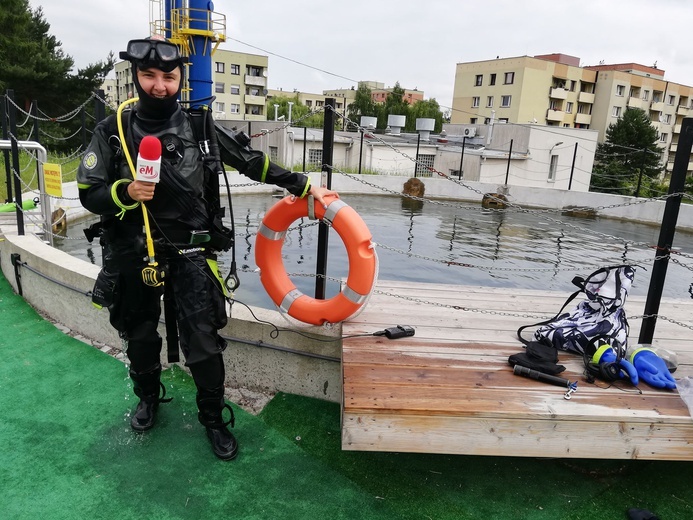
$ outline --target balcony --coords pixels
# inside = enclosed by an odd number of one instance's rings
[[[558,99],[563,100],[567,99],[567,95],[568,91],[566,89],[562,88],[551,88],[550,91],[549,97],[553,99]]]
[[[677,107],[676,115],[677,114],[678,115],[687,116],[689,113],[689,108],[686,106],[681,105]]]
[[[573,121],[577,124],[585,124],[589,125],[591,122],[591,115],[589,114],[583,114],[579,113],[575,115],[575,121]]]
[[[257,76],[247,75],[246,73],[244,80],[246,85],[259,86],[264,88],[266,85],[266,78],[261,76]]]
[[[673,133],[676,134],[680,134],[681,130],[682,124],[676,124],[675,126],[674,124]]]
[[[254,95],[250,95],[246,94],[244,97],[244,103],[247,105],[260,105],[264,106],[266,103],[266,99],[264,96]]]
[[[265,121],[267,120],[265,115],[261,115],[245,114],[244,116],[244,120],[249,121]]]
[[[627,106],[630,108],[636,108],[646,110],[649,108],[648,103],[640,98],[636,97],[630,97],[628,100]]]
[[[659,102],[653,102],[650,108],[651,111],[656,111],[660,112],[663,111],[664,107],[664,103],[661,101],[657,101]]]
[[[562,122],[565,115],[565,111],[555,110],[554,110],[548,109],[546,118],[548,121],[557,122]]]
[[[592,104],[594,103],[595,95],[594,93],[582,92],[581,91],[578,95],[578,102],[581,103],[587,103]]]

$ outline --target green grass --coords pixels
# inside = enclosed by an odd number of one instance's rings
[[[28,152],[20,150],[19,157],[19,170],[21,174],[22,183],[21,188],[23,193],[31,189],[38,189],[37,161],[34,155]],[[76,180],[77,170],[81,157],[69,156],[62,154],[49,154],[46,162],[61,165],[63,183]],[[0,204],[8,200],[8,191],[13,194],[15,189],[15,178],[12,174],[12,185],[8,190],[7,181],[7,163],[3,156],[2,163],[2,170],[4,174],[0,183]],[[12,173],[12,164],[11,153],[8,153],[10,169]]]

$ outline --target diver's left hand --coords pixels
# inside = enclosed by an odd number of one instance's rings
[[[323,197],[330,196],[335,198],[339,198],[339,195],[336,191],[318,186],[312,184],[308,193],[308,194],[312,196],[325,208],[327,207],[327,204]]]

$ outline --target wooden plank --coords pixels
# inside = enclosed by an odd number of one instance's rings
[[[343,325],[343,335],[368,334],[397,323],[414,326],[416,336],[392,340],[379,336],[344,338],[342,355],[343,387],[343,449],[495,455],[693,460],[693,419],[677,392],[655,389],[641,383],[642,394],[626,382],[587,384],[583,377],[584,365],[581,356],[559,351],[559,362],[568,369],[559,376],[578,382],[578,391],[567,401],[562,388],[513,375],[507,356],[523,350],[516,334],[517,327],[537,321],[526,316],[543,313],[550,318],[561,307],[567,295],[543,291],[416,284],[400,282],[379,282],[380,293],[374,294],[363,313]],[[661,302],[660,314],[689,326],[658,320],[655,345],[678,352],[679,360],[678,378],[693,374],[693,335],[690,327],[693,301]],[[631,298],[625,307],[630,316],[639,314],[645,298]],[[630,342],[636,343],[641,320],[631,320]],[[395,298],[392,294],[404,294],[409,299]],[[531,302],[531,312],[522,311]],[[465,312],[452,306],[470,308]]]
[[[530,418],[514,419],[385,414],[374,414],[345,412],[342,431],[342,448],[346,450],[458,454],[467,455],[619,459],[668,460],[693,460],[693,423],[639,422],[540,420]]]

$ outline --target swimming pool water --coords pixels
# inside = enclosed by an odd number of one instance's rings
[[[502,211],[482,209],[480,205],[448,201],[443,204],[428,203],[422,204],[398,197],[363,195],[343,195],[342,199],[359,213],[372,233],[379,259],[379,277],[384,279],[417,282],[556,290],[571,294],[575,289],[571,282],[575,275],[586,276],[600,267],[634,261],[647,269],[637,269],[631,294],[646,295],[659,234],[659,227],[605,218],[569,218],[554,212],[521,212],[511,209]],[[263,215],[278,199],[266,194],[246,194],[233,197],[234,220],[236,227],[236,258],[241,284],[234,296],[247,304],[275,308],[261,285],[254,261],[254,238]],[[286,236],[283,251],[284,266],[299,290],[309,295],[314,295],[318,228],[307,219],[294,223]],[[684,265],[693,265],[693,247],[693,233],[676,232],[674,246],[684,254],[676,257],[684,266],[669,261],[664,297],[688,298],[693,271]],[[68,239],[55,239],[56,247],[95,264],[101,265],[101,252],[97,243],[89,245],[82,232],[88,222],[69,225]],[[327,274],[327,297],[334,295],[340,289],[337,280],[347,277],[348,269],[345,251],[338,233],[330,231]],[[224,254],[219,261],[224,277],[230,264],[230,254]]]

